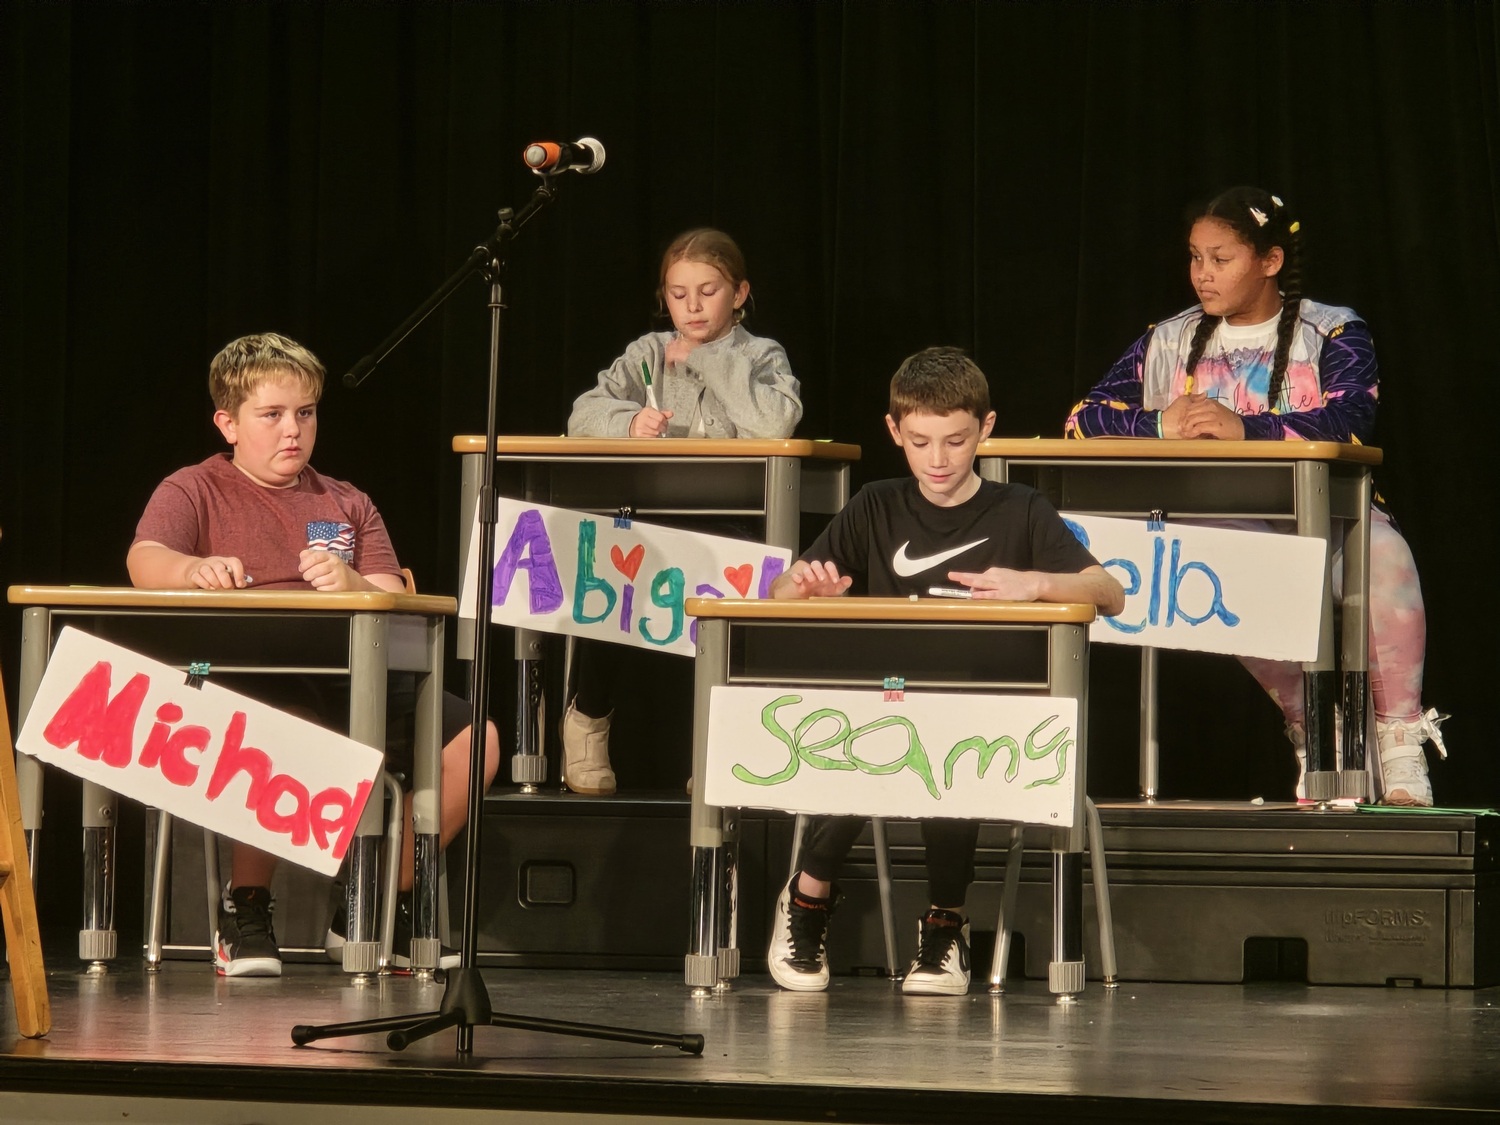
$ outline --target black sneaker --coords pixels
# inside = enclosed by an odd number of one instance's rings
[[[960,915],[948,910],[932,909],[921,919],[919,952],[902,982],[902,993],[925,995],[963,995],[967,993],[970,981],[969,923]]]
[[[785,989],[805,992],[824,991],[829,985],[829,970],[826,945],[828,919],[834,908],[836,896],[818,899],[794,890],[799,873],[785,885],[777,900],[771,945],[768,954],[769,967],[774,980]]]
[[[214,963],[219,975],[233,977],[249,976],[280,977],[282,964],[272,925],[272,898],[268,887],[235,887],[220,905],[214,947]]]

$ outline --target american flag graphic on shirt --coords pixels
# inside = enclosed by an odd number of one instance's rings
[[[352,564],[354,556],[355,530],[352,525],[333,521],[310,521],[307,525],[307,544],[309,549],[324,550],[336,555],[346,563]]]

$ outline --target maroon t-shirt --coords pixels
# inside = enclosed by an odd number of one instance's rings
[[[153,541],[181,553],[201,557],[213,555],[240,557],[255,589],[312,589],[302,578],[298,566],[300,552],[309,546],[309,534],[353,555],[345,558],[359,575],[387,574],[400,576],[401,570],[383,520],[368,496],[348,483],[321,475],[309,466],[303,469],[295,486],[283,490],[259,485],[235,466],[228,454],[220,454],[171,474],[156,488],[138,524],[134,542]]]

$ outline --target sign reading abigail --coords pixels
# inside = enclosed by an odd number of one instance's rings
[[[1126,590],[1126,610],[1114,617],[1099,617],[1091,627],[1090,641],[1221,653],[1278,660],[1309,661],[1317,657],[1327,547],[1323,539],[1168,522],[1156,529],[1141,521],[1061,513],[1079,539]]]
[[[380,771],[383,755],[377,750],[205,681],[198,687],[187,685],[183,672],[70,627],[62,630],[16,747],[45,762],[142,803],[330,876],[337,872]]]
[[[1071,698],[908,692],[900,700],[887,700],[881,691],[715,686],[711,693],[704,800],[713,806],[771,808],[795,812],[913,818],[933,817],[1005,820],[1070,828],[1074,821],[1077,701]]]
[[[788,550],[751,541],[666,528],[634,520],[618,527],[613,519],[548,506],[501,498],[498,504],[492,619],[495,623],[603,640],[691,657],[695,655],[696,620],[684,614],[685,598],[768,598],[771,584],[792,559]],[[477,520],[466,565],[460,616],[475,617],[478,528]]]

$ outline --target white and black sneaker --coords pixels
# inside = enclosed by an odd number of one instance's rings
[[[400,973],[410,972],[412,964],[410,951],[413,933],[412,916],[412,893],[403,891],[398,899],[390,966],[393,971]],[[347,942],[348,924],[347,908],[341,886],[337,891],[338,905],[334,910],[324,941],[325,954],[334,962],[342,962],[344,946]],[[447,970],[459,967],[461,959],[458,951],[442,944],[439,952],[438,969]]]
[[[827,924],[835,904],[835,896],[819,899],[795,890],[800,872],[784,887],[777,900],[772,938],[768,954],[769,967],[774,980],[783,988],[793,991],[810,992],[827,990],[829,982],[829,969],[826,948]]]
[[[965,995],[970,983],[969,923],[956,912],[933,908],[921,919],[919,950],[902,983],[902,993],[920,995]]]
[[[272,898],[269,889],[262,887],[236,887],[221,901],[218,916],[218,928],[214,942],[214,965],[219,975],[231,977],[280,977],[282,964],[272,925]]]

